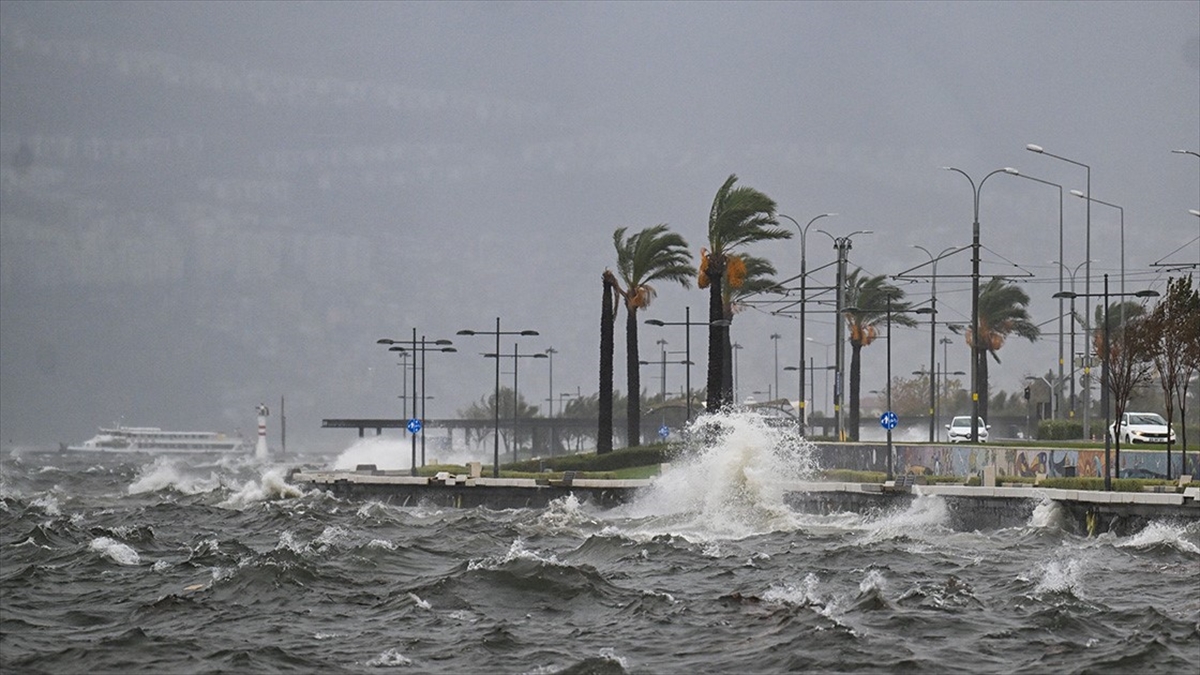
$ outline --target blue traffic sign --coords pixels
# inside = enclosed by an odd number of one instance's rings
[[[658,431],[658,435],[664,440],[668,437],[670,433],[670,429],[665,424],[660,427]]]
[[[407,424],[407,428],[409,432],[415,434],[420,432],[422,428],[422,424],[420,420],[416,418],[411,418]]]
[[[887,411],[880,416],[880,424],[884,429],[891,430],[897,426],[898,422],[898,417],[893,411]]]

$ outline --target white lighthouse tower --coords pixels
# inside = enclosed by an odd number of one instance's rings
[[[256,459],[267,459],[269,456],[269,452],[266,439],[266,419],[269,414],[269,408],[264,404],[257,405],[258,423],[258,434],[255,455]]]

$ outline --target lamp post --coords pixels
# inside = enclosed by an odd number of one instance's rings
[[[685,326],[685,361],[687,365],[685,378],[687,419],[690,425],[692,417],[692,391],[690,385],[690,374],[692,362],[690,358],[690,330],[692,326],[709,326],[710,322],[698,322],[694,323],[690,321],[690,306],[685,308],[685,322],[667,322],[656,319],[645,319],[646,324],[659,327],[666,326]],[[726,319],[721,319],[710,323],[714,325],[727,326],[731,323]]]
[[[1004,168],[994,170],[985,175],[977,187],[970,175],[958,168],[946,166],[941,169],[956,172],[964,176],[970,183],[973,195],[972,256],[972,311],[971,324],[973,341],[979,340],[979,333],[980,223],[979,219],[981,190],[987,179],[996,174],[1006,172]],[[970,442],[974,444],[978,442],[979,398],[979,370],[978,362],[980,358],[974,344],[969,346],[971,351],[971,368],[972,428]]]
[[[802,367],[805,363],[806,333],[807,278],[806,259],[806,239],[808,230],[813,223],[822,218],[836,216],[836,213],[823,213],[812,218],[805,226],[801,227],[797,221],[789,216],[779,213],[779,217],[787,219],[795,225],[800,233],[801,258],[800,277],[800,348],[799,363],[801,367],[797,369],[799,374],[799,401],[800,411],[798,417],[800,421],[800,431],[803,435],[806,421],[805,373]]]
[[[1006,169],[1006,172],[1012,175],[1039,183],[1057,188],[1059,195],[1059,252],[1058,261],[1060,266],[1059,273],[1059,292],[1065,290],[1062,264],[1064,259],[1063,195],[1063,185],[1020,173],[1017,169]],[[1063,310],[1063,300],[1060,298],[1058,312],[1058,377],[1060,384],[1064,377]],[[1061,410],[1061,400],[1056,408]]]
[[[513,462],[518,461],[519,440],[517,428],[519,419],[518,400],[518,377],[519,369],[518,364],[520,358],[527,358],[544,359],[549,358],[547,353],[543,352],[524,354],[519,353],[519,344],[514,342],[514,351],[510,354],[488,353],[482,355],[486,358],[496,358],[498,362],[500,358],[512,358],[514,363],[513,380],[513,401],[514,405],[513,416],[513,447],[512,458]]]
[[[936,256],[923,246],[914,244],[914,248],[920,249],[930,257],[932,266],[931,302],[930,311],[930,363],[932,369],[936,356],[936,330],[937,296],[936,292],[937,270],[937,262],[950,252],[957,251],[956,247],[948,247],[944,249]],[[930,380],[930,395],[929,410],[930,414],[929,435],[929,443],[935,442],[935,427],[936,421],[935,416],[936,398],[936,378],[931,373]]]
[[[426,336],[422,336],[418,342],[415,328],[412,328],[412,339],[407,341],[388,338],[379,338],[376,344],[389,345],[388,351],[411,354],[413,375],[412,383],[413,413],[408,425],[412,446],[411,475],[417,476],[417,436],[421,429],[421,421],[424,417],[425,354],[427,351],[456,352],[450,340],[440,339],[427,344]],[[418,414],[417,402],[418,398],[416,354],[421,356],[421,410]],[[424,434],[421,434],[422,444],[422,465],[424,462]]]
[[[780,393],[779,382],[778,349],[778,341],[782,336],[778,333],[771,333],[770,338],[774,344],[774,395],[778,397]]]
[[[1090,297],[1090,270],[1091,254],[1090,250],[1091,230],[1091,200],[1087,198],[1086,204],[1085,247],[1085,297]],[[1027,144],[1026,149],[1085,169],[1086,175],[1085,195],[1090,196],[1090,165],[1045,151],[1041,146],[1034,144]],[[1083,429],[1085,438],[1090,437],[1090,387],[1083,390]],[[1091,316],[1090,306],[1085,304],[1084,319],[1085,334],[1091,335],[1091,328],[1090,324]]]
[[[739,390],[739,376],[738,359],[739,353],[744,347],[735,341],[731,346],[731,350],[733,354],[733,383],[734,399],[735,403],[740,399]]]
[[[830,412],[830,403],[829,370],[837,371],[837,366],[835,362],[832,369],[828,368],[831,365],[829,355],[829,348],[835,345],[832,343],[824,343],[809,337],[805,341],[825,347],[825,357],[824,361],[827,366],[825,375],[824,394],[823,405],[826,405],[826,415]],[[841,321],[840,314],[835,320]],[[812,359],[810,356],[810,367]],[[810,373],[814,371],[810,368]]]
[[[1106,491],[1111,491],[1112,487],[1111,482],[1112,475],[1111,460],[1111,436],[1108,430],[1111,423],[1109,374],[1111,355],[1110,329],[1109,322],[1109,301],[1111,296],[1157,297],[1159,293],[1153,290],[1144,290],[1131,293],[1122,292],[1113,294],[1109,292],[1108,275],[1104,274],[1104,292],[1095,296],[1103,298],[1104,316],[1103,334],[1104,352],[1102,356],[1101,395],[1101,404],[1104,409],[1105,463],[1104,485]],[[1078,297],[1090,297],[1088,293],[1080,294],[1065,291],[1056,294],[1052,297],[1063,297],[1071,299]],[[1117,472],[1119,478],[1119,466]]]
[[[499,478],[499,414],[500,398],[499,393],[500,371],[500,359],[496,358],[494,405],[495,410],[494,429],[493,477]],[[496,317],[495,331],[479,331],[467,329],[460,330],[455,334],[468,336],[483,335],[494,335],[496,343],[496,354],[500,353],[500,336],[505,335],[532,336],[540,335],[536,330],[510,331],[500,331],[500,317]]]
[[[836,433],[839,441],[845,441],[843,401],[844,379],[844,342],[845,322],[842,315],[845,296],[846,265],[849,251],[852,247],[852,237],[859,234],[873,234],[872,230],[859,230],[838,238],[824,230],[817,230],[831,238],[837,253],[837,264],[835,327],[835,382],[833,399]]]
[[[1124,226],[1124,212],[1123,207],[1089,196],[1078,190],[1070,190],[1071,194],[1080,198],[1117,209],[1120,216],[1120,293],[1125,294],[1125,249]]]
[[[547,417],[554,417],[553,372],[553,355],[559,352],[551,346],[544,351],[549,360],[549,373],[548,396],[547,400],[548,406],[548,413]]]
[[[1075,329],[1076,323],[1075,318],[1075,307],[1074,298],[1071,296],[1070,313],[1072,318],[1071,322],[1070,339],[1070,353],[1072,357],[1072,364],[1070,380],[1069,405],[1069,417],[1073,419],[1075,415],[1076,394],[1075,389]],[[1070,289],[1073,294],[1075,291],[1075,277],[1080,267],[1088,262],[1084,261],[1077,265],[1074,269],[1069,272],[1070,284]],[[1066,268],[1062,262],[1058,262],[1064,271]],[[1063,377],[1060,376],[1060,383]]]

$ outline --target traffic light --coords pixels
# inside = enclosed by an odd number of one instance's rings
[[[1024,387],[1024,399],[1028,401],[1031,397],[1031,391],[1029,386]]]

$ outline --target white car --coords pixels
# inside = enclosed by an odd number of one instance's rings
[[[952,423],[946,426],[950,443],[954,443],[962,441],[970,441],[972,432],[970,416],[957,416],[952,419]],[[981,442],[986,442],[988,438],[988,433],[989,425],[985,424],[982,418],[978,418],[978,440]]]
[[[1127,444],[1144,443],[1154,443],[1165,444],[1169,441],[1173,444],[1176,439],[1174,431],[1168,425],[1165,419],[1157,413],[1147,412],[1125,412],[1121,418],[1118,432],[1115,423],[1109,427],[1110,438],[1119,436],[1121,443]]]

